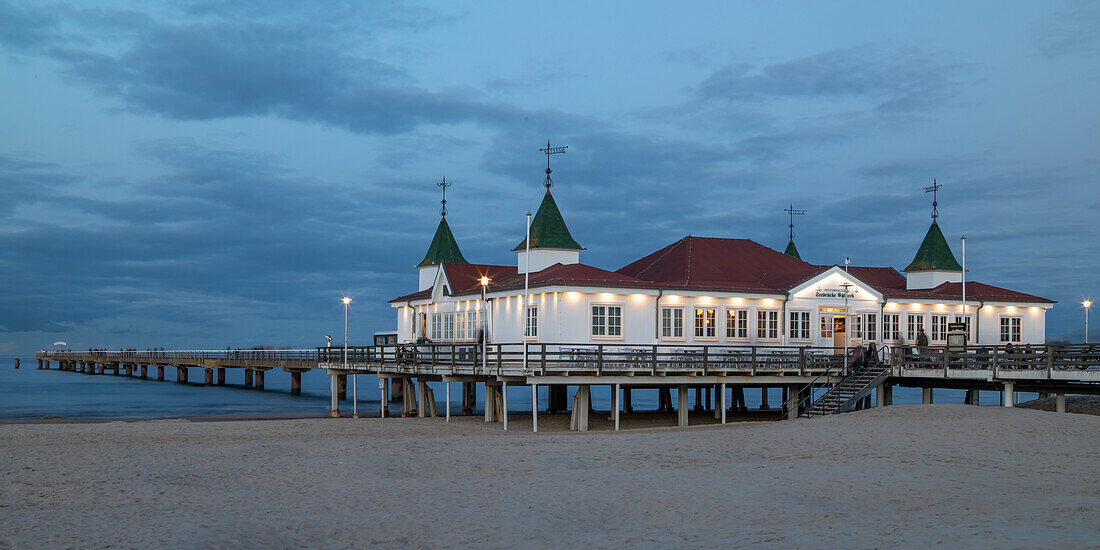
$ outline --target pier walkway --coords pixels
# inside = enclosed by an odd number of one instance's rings
[[[537,386],[549,387],[546,412],[572,411],[574,429],[587,430],[591,386],[611,386],[614,404],[611,412],[617,428],[620,413],[632,413],[631,390],[658,390],[659,410],[673,411],[671,391],[677,390],[676,409],[681,426],[687,424],[690,392],[694,392],[696,410],[712,410],[716,419],[724,422],[728,410],[744,410],[744,390],[761,388],[765,408],[769,388],[781,389],[780,412],[784,418],[795,418],[811,409],[833,413],[873,406],[891,405],[893,386],[922,388],[925,403],[932,403],[934,388],[966,389],[966,403],[978,405],[978,391],[1003,391],[1004,406],[1013,406],[1018,391],[1057,396],[1059,410],[1064,410],[1065,394],[1100,394],[1100,345],[972,346],[963,351],[942,348],[883,347],[874,354],[885,369],[872,377],[850,378],[864,349],[852,348],[846,361],[841,349],[805,347],[714,345],[649,345],[546,343],[441,344],[437,343],[320,348],[305,350],[41,351],[36,356],[39,367],[86,373],[149,377],[148,368],[156,368],[156,380],[164,380],[164,368],[176,368],[178,382],[189,382],[188,369],[202,369],[205,385],[225,384],[225,369],[244,369],[245,387],[264,388],[264,372],[278,368],[291,373],[291,393],[300,393],[302,372],[321,368],[331,376],[331,416],[340,416],[339,402],[346,398],[346,376],[369,373],[391,383],[381,385],[385,403],[393,396],[403,400],[402,415],[435,416],[435,397],[427,382],[445,382],[447,417],[450,413],[451,383],[460,383],[463,411],[469,415],[476,404],[475,383],[484,385],[485,421],[501,421],[507,430],[507,389],[523,386],[531,387],[535,430],[539,411]],[[825,396],[842,381],[848,398],[845,407],[828,409]],[[567,386],[578,387],[569,407],[565,393]]]

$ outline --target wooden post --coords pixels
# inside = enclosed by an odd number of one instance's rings
[[[704,409],[703,404],[703,387],[695,387],[695,402],[694,409],[697,411],[701,411]]]
[[[164,381],[165,379],[164,369],[165,369],[164,365],[157,365],[156,367],[157,373],[156,377],[158,382],[159,381]]]
[[[1015,399],[1014,382],[1004,382],[1004,406],[1010,408],[1015,406]]]
[[[1056,412],[1061,413],[1066,413],[1065,402],[1065,393],[1060,391],[1056,393]]]
[[[390,386],[384,378],[379,378],[380,396],[380,418],[386,418],[388,410],[389,398],[389,390]]]
[[[217,385],[225,385],[226,381],[226,369],[223,367],[219,367],[217,370]]]
[[[495,422],[496,399],[496,395],[494,387],[490,385],[487,380],[484,385],[485,387],[484,396],[484,422]]]
[[[255,380],[255,385],[256,389],[260,390],[264,390],[265,375],[265,371],[257,369],[254,374]]]
[[[464,416],[468,416],[472,415],[473,409],[476,399],[476,395],[473,390],[475,390],[474,383],[470,382],[461,382],[462,396],[462,413]]]
[[[684,427],[688,426],[688,385],[680,385],[678,389],[678,401],[677,405],[678,419],[678,424],[680,427]]]
[[[425,401],[427,390],[426,382],[418,378],[417,383],[418,390],[417,403],[418,417],[422,418],[426,417],[427,413],[428,413]],[[433,347],[433,362],[434,360],[434,353],[435,347]]]
[[[140,378],[143,379],[147,379],[148,375],[148,365],[142,364],[140,366]]]
[[[788,387],[787,394],[787,420],[793,420],[797,419],[800,413],[799,406],[799,401],[801,394],[796,386]]]
[[[338,406],[339,398],[338,400],[337,375],[330,372],[330,418],[340,418],[340,412]],[[246,376],[249,371],[246,369]]]
[[[766,410],[770,409],[768,401],[768,387],[761,387],[761,398],[762,402],[760,408],[762,410]]]
[[[922,388],[922,404],[933,404],[933,388],[929,387],[924,387],[926,388]]]
[[[578,428],[579,431],[588,431],[589,427],[589,411],[591,407],[590,396],[590,386],[586,385],[578,387],[578,392],[581,397],[578,409],[578,419],[579,423]]]
[[[291,394],[296,395],[301,394],[301,387],[302,371],[293,371],[290,373],[291,377]],[[224,379],[219,382],[224,384]],[[220,374],[223,369],[219,369]]]
[[[623,412],[628,413],[633,413],[632,402],[631,388],[628,386],[623,388],[623,399],[624,405]]]
[[[253,370],[246,368],[244,370],[244,381],[243,385],[245,388],[249,388],[253,386]]]
[[[209,368],[204,368],[204,385],[213,385],[213,380],[214,376],[213,369]]]
[[[721,397],[720,398],[721,418],[721,423],[725,424],[727,420],[727,407],[726,388],[726,384],[722,383],[720,386]]]

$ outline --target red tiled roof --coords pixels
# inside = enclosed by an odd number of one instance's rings
[[[781,294],[832,267],[813,265],[746,239],[686,237],[613,272],[583,264],[555,264],[530,275],[530,287],[565,286],[699,290],[769,293]],[[906,277],[892,267],[849,266],[849,273],[888,297],[961,300],[961,283],[944,283],[932,289],[906,290]],[[504,291],[524,288],[524,277],[512,266],[443,263],[451,285],[451,295],[480,293],[480,277],[484,275],[492,279],[490,291]],[[967,298],[977,300],[1054,303],[1047,299],[976,282],[967,282]],[[429,297],[430,291],[424,291],[392,300],[403,301]]]
[[[618,270],[622,274],[644,280],[660,282],[662,286],[689,289],[723,289],[772,292],[782,291],[821,272],[821,268],[769,248],[747,239],[686,237]]]
[[[430,298],[431,294],[431,288],[426,290],[420,291],[410,294],[398,297],[390,300],[389,303],[402,302],[412,301],[417,300]]]

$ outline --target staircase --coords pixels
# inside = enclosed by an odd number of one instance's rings
[[[805,418],[841,413],[852,410],[860,400],[870,395],[871,391],[890,375],[890,368],[876,356],[872,355],[863,360],[853,371],[825,393],[799,416]]]

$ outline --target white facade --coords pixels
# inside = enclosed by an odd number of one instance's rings
[[[534,309],[536,334],[528,342],[555,344],[701,345],[705,344],[782,346],[840,347],[868,343],[893,346],[915,345],[917,328],[923,328],[932,346],[945,344],[947,324],[969,319],[971,344],[1041,344],[1045,342],[1045,313],[1053,304],[969,301],[964,311],[961,301],[888,297],[835,266],[784,293],[769,294],[559,286],[533,289],[527,301]],[[441,270],[430,298],[394,304],[398,311],[398,342],[413,342],[422,337],[438,342],[476,342],[478,327],[489,326],[489,342],[518,343],[523,333],[523,291],[487,292],[489,312],[479,296],[446,296],[438,286],[445,283],[445,270]],[[844,336],[837,335],[839,326],[844,326]]]
[[[930,270],[924,271],[911,271],[906,274],[906,286],[908,290],[921,289],[929,289],[934,288],[945,282],[952,283],[960,283],[962,280],[962,271]]]
[[[538,272],[557,263],[565,265],[575,264],[579,263],[579,250],[574,250],[543,248],[534,248],[530,250],[530,261],[529,268],[531,273]],[[522,274],[528,272],[528,253],[522,249],[517,252],[517,263],[518,273]]]

